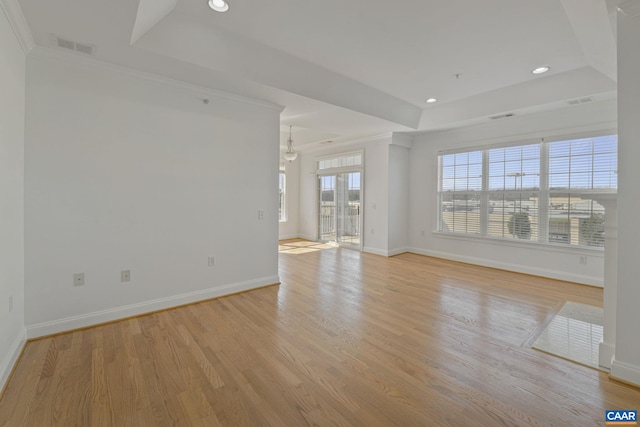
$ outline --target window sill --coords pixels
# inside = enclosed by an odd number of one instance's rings
[[[598,247],[570,246],[568,245],[518,240],[508,240],[483,236],[475,236],[436,231],[432,231],[432,235],[437,238],[440,238],[485,244],[504,246],[508,246],[516,248],[524,248],[548,252],[569,253],[571,254],[586,255],[604,258],[604,248]]]

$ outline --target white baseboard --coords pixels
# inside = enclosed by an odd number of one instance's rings
[[[368,247],[364,246],[362,250],[364,252],[382,256],[387,257],[389,256],[388,251],[376,248]]]
[[[299,238],[310,241],[317,241],[317,236],[307,235],[301,234],[297,236],[299,237]]]
[[[201,290],[187,293],[143,302],[99,311],[26,326],[27,335],[29,339],[63,332],[86,327],[161,310],[245,291],[279,283],[278,275]]]
[[[615,353],[615,345],[613,344],[602,341],[599,345],[599,366],[609,369],[611,369],[612,365],[612,360]]]
[[[640,367],[632,365],[613,359],[611,369],[610,376],[614,379],[620,380],[624,382],[632,384],[640,387]]]
[[[411,249],[404,247],[406,248],[400,248],[392,249],[387,251],[389,257],[397,255],[411,251],[409,250]]]
[[[603,279],[599,277],[569,273],[561,271],[540,268],[517,264],[501,262],[482,258],[464,256],[456,254],[422,249],[418,248],[409,248],[408,251],[422,255],[462,262],[477,265],[499,269],[527,274],[589,285],[602,287],[604,286]]]
[[[11,372],[19,357],[26,342],[27,335],[25,329],[22,329],[21,333],[16,338],[6,354],[0,365],[0,394],[5,386]]]
[[[389,250],[380,249],[376,248],[369,247],[365,247],[361,250],[364,252],[382,256],[389,257],[393,256],[410,251],[410,248],[397,248]]]

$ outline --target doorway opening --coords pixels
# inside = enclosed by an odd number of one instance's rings
[[[362,153],[357,153],[329,160],[329,165],[333,164],[337,166],[322,168],[326,161],[319,161],[318,178],[318,241],[325,242],[357,249],[361,249],[362,243],[361,233],[362,227],[362,178],[361,165]]]

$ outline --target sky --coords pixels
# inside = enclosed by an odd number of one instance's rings
[[[441,191],[482,191],[483,152],[488,160],[488,190],[504,190],[539,189],[540,185],[541,151],[542,143],[520,146],[493,148],[461,153],[445,154],[440,156],[442,172],[441,179]],[[617,188],[617,135],[544,143],[548,149],[549,189],[554,190],[569,189],[594,189]]]

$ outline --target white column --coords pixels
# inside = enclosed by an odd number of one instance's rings
[[[618,227],[620,231],[618,235],[617,302],[615,353],[611,369],[612,377],[640,386],[640,182],[640,107],[640,50],[637,45],[640,38],[640,0],[627,0],[620,3],[623,12],[618,14],[618,126],[619,144]]]
[[[617,291],[617,248],[618,244],[617,211],[617,195],[611,194],[609,195],[598,195],[593,198],[605,208],[605,233],[604,237],[605,241],[604,276],[604,310],[603,339],[599,346],[599,365],[611,370],[612,362],[615,353],[616,331]]]

